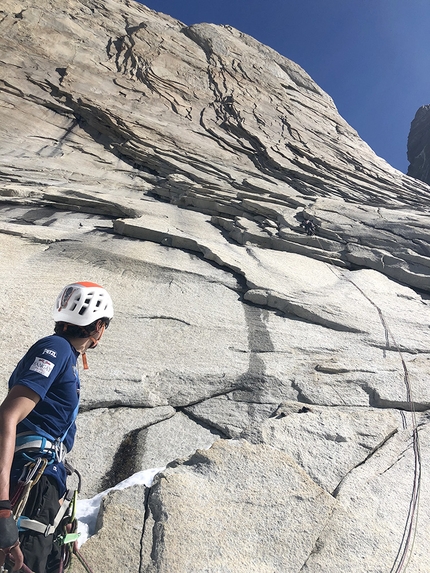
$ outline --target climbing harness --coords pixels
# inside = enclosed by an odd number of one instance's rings
[[[399,355],[403,369],[407,400],[409,404],[412,421],[412,445],[414,457],[414,472],[412,490],[408,511],[400,545],[393,564],[389,573],[400,573],[406,569],[411,558],[417,530],[421,480],[422,465],[418,427],[414,402],[412,392],[412,387],[407,366],[402,352],[393,334],[390,330],[380,307],[350,278],[346,276],[346,280],[351,283],[372,306],[377,310],[380,320],[385,332],[386,345],[388,347],[391,340]],[[336,266],[329,256],[330,262],[329,268],[339,279],[339,275],[335,271]],[[319,237],[315,237],[322,251],[324,250],[318,238]],[[406,419],[403,414],[403,426],[406,430]]]
[[[78,478],[78,489],[68,489],[61,501],[60,507],[52,523],[45,524],[35,519],[30,519],[22,514],[31,490],[40,479],[49,463],[48,459],[40,455],[25,465],[19,480],[17,489],[11,501],[14,516],[19,531],[31,530],[46,536],[56,533],[55,541],[61,548],[61,560],[59,573],[63,573],[70,565],[72,553],[78,552],[77,541],[80,535],[77,531],[76,506],[78,493],[81,487],[81,477],[78,471],[65,461],[64,464],[68,475],[76,474]],[[31,571],[25,566],[22,570],[27,573]],[[25,456],[30,457],[26,451]]]
[[[44,524],[39,521],[25,517],[26,516],[20,515],[17,519],[17,526],[19,531],[31,530],[42,534],[46,537],[54,533],[66,514],[71,504],[75,499],[75,490],[68,490],[62,500],[61,506],[54,519],[52,524]],[[71,541],[66,541],[62,537],[62,543],[66,543]]]
[[[55,541],[61,548],[61,560],[59,573],[61,573],[70,565],[72,552],[78,552],[77,541],[80,535],[77,531],[77,521],[75,511],[77,496],[81,488],[81,475],[65,459],[67,452],[64,441],[77,416],[79,405],[78,403],[72,416],[72,421],[62,436],[56,439],[27,420],[25,424],[30,430],[19,434],[16,436],[15,454],[20,456],[25,462],[14,493],[11,500],[13,514],[20,532],[28,530],[34,531],[46,537],[55,534]],[[60,507],[52,523],[46,524],[23,515],[32,488],[37,484],[47,467],[52,464],[61,462],[64,466],[68,475],[76,474],[78,479],[78,485],[76,489],[68,489],[60,502]],[[31,571],[27,567],[27,572]]]
[[[30,432],[25,432],[17,435],[15,449],[15,453],[22,451],[25,458],[32,460],[32,453],[43,453],[44,457],[47,458],[49,464],[53,463],[54,461],[63,462],[67,453],[67,451],[62,441],[58,440],[50,441],[45,436],[35,435]]]

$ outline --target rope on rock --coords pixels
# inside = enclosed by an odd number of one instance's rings
[[[385,333],[386,346],[389,347],[390,337],[400,357],[404,375],[404,382],[406,390],[406,397],[409,404],[413,426],[412,431],[412,443],[414,458],[414,472],[412,490],[408,512],[399,548],[393,564],[389,573],[401,573],[406,570],[411,558],[416,536],[418,523],[422,470],[422,464],[417,420],[415,406],[412,393],[412,387],[407,366],[401,350],[393,334],[389,328],[383,313],[380,307],[349,277],[345,277],[377,311]],[[333,270],[336,266],[330,257],[330,270],[339,278],[339,274]],[[403,412],[402,415],[405,430],[407,426]],[[322,251],[324,250],[318,238],[316,237]]]
[[[390,572],[391,573],[400,573],[405,570],[411,558],[417,530],[419,502],[421,485],[421,476],[422,464],[415,406],[412,394],[412,388],[406,363],[403,354],[387,324],[381,308],[351,279],[347,279],[377,310],[382,324],[386,333],[387,347],[391,339],[400,357],[404,375],[404,382],[406,390],[406,396],[410,409],[412,421],[412,443],[414,458],[414,471],[412,491],[407,516],[399,549]]]
[[[84,568],[87,573],[93,573],[92,569],[79,551],[76,544],[74,548],[73,549],[73,554],[76,555],[76,556]]]

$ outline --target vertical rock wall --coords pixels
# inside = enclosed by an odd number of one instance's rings
[[[407,154],[410,164],[408,168],[408,175],[415,178],[430,184],[430,105],[425,105],[419,108],[412,122],[408,140]]]
[[[60,288],[67,282],[89,279],[104,285],[113,297],[116,315],[99,348],[89,354],[90,371],[83,373],[78,439],[69,460],[83,473],[82,497],[92,497],[149,467],[161,468],[151,489],[141,484],[106,494],[94,533],[81,550],[94,569],[142,573],[317,573],[333,571],[419,573],[429,570],[429,335],[430,249],[429,186],[400,173],[376,156],[338,114],[333,102],[298,65],[229,26],[201,24],[190,27],[129,0],[68,0],[60,6],[51,0],[4,0],[0,8],[0,254],[2,395],[14,365],[34,340],[53,331],[49,310]],[[307,235],[300,223],[312,218],[317,232]]]

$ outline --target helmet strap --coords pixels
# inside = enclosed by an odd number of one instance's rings
[[[105,330],[105,326],[106,325],[102,324],[99,331],[98,332],[98,338],[94,338],[93,336],[89,336],[89,338],[92,342],[92,344],[89,348],[93,349],[94,348],[97,346]]]
[[[104,332],[106,327],[103,323],[99,331],[99,335],[97,339],[92,336],[88,336],[88,337],[92,342],[91,346],[88,348],[95,348],[98,344]],[[82,359],[84,371],[89,369],[87,358],[86,355],[86,351],[82,353]]]

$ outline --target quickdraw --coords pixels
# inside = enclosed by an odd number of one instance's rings
[[[42,476],[50,460],[40,456],[25,464],[11,502],[13,512],[19,531],[32,530],[46,536],[56,533],[55,541],[61,548],[61,561],[58,573],[62,573],[70,567],[73,553],[75,554],[87,572],[92,573],[91,568],[79,552],[77,541],[81,534],[77,532],[78,524],[76,517],[76,511],[77,497],[81,487],[81,477],[78,471],[65,461],[64,462],[68,475],[76,474],[78,478],[78,489],[69,489],[64,496],[59,510],[52,524],[44,524],[36,520],[25,517],[22,513],[28,500],[30,492]],[[21,569],[22,573],[33,573],[27,566],[23,565]],[[8,570],[1,568],[0,573]],[[13,561],[9,556],[8,561]]]
[[[40,457],[33,462],[30,462],[25,465],[23,471],[19,480],[17,488],[11,500],[11,504],[15,520],[18,520],[28,500],[29,495],[32,488],[38,482],[44,471],[48,463],[46,459]]]

